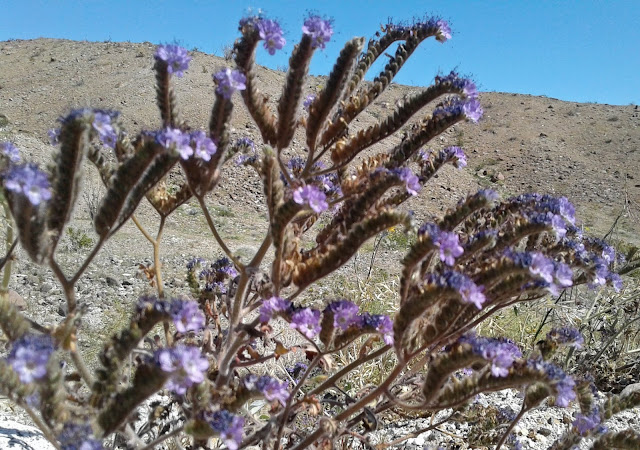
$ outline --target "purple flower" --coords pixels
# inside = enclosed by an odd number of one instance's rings
[[[589,432],[597,427],[601,423],[600,410],[596,407],[588,415],[584,415],[580,413],[576,414],[576,417],[573,423],[573,425],[578,433],[583,436]]]
[[[174,300],[171,313],[173,321],[177,331],[183,333],[190,331],[198,331],[204,328],[205,322],[205,317],[203,313],[199,308],[198,303],[194,301]]]
[[[417,195],[420,190],[421,190],[422,186],[420,185],[418,177],[407,167],[402,167],[393,171],[399,178],[399,179],[405,183],[406,189],[409,194],[413,196]]]
[[[234,415],[225,410],[221,410],[207,414],[207,420],[214,431],[220,434],[221,438],[227,446],[229,450],[237,450],[239,447],[242,441],[243,428],[245,420],[243,417]]]
[[[565,197],[561,197],[557,199],[557,205],[558,213],[568,222],[572,225],[575,225],[575,208],[573,204]]]
[[[213,75],[213,77],[217,84],[216,92],[227,100],[231,98],[232,94],[237,91],[246,89],[246,76],[237,70],[232,70],[229,68],[225,68]]]
[[[326,201],[326,195],[316,187],[311,185],[297,188],[293,193],[293,198],[296,203],[302,205],[309,205],[314,212],[319,213],[324,211],[328,208],[328,204]]]
[[[438,28],[438,32],[436,38],[436,40],[442,43],[446,42],[448,40],[452,38],[450,26],[447,21],[443,20],[437,20],[436,24]]]
[[[483,109],[480,104],[479,100],[476,98],[471,98],[466,100],[462,106],[462,111],[467,118],[476,124],[483,115]]]
[[[622,279],[619,274],[613,272],[609,272],[606,277],[607,281],[609,282],[616,292],[620,292],[620,291],[623,287],[623,283]]]
[[[21,160],[19,150],[13,143],[9,142],[0,142],[0,150],[4,155],[8,157],[11,163],[19,163]]]
[[[468,303],[474,304],[478,309],[481,309],[483,304],[486,300],[484,293],[483,295],[484,286],[478,286],[472,281],[469,278],[459,289],[463,302]]]
[[[61,450],[102,450],[103,448],[102,443],[93,437],[93,431],[91,427],[88,423],[84,424],[65,423],[61,433],[57,436]]]
[[[308,95],[307,95],[303,103],[303,108],[307,111],[309,111],[310,105],[315,101],[316,97],[316,95],[314,94],[310,94]]]
[[[609,275],[609,271],[608,266],[604,260],[597,256],[594,260],[594,276],[592,280],[592,286],[601,286],[605,284]]]
[[[154,57],[167,63],[167,73],[174,74],[179,77],[183,77],[183,72],[188,69],[188,64],[192,58],[188,54],[186,49],[176,45],[161,45],[157,47]]]
[[[602,257],[607,263],[611,263],[615,261],[615,257],[616,253],[614,248],[606,244],[603,246]]]
[[[470,344],[474,353],[491,362],[491,373],[497,377],[506,377],[515,360],[522,357],[521,351],[513,341],[506,339],[496,339],[474,336],[476,335],[467,335],[460,338],[460,342]]]
[[[41,379],[46,375],[48,362],[54,350],[53,342],[50,336],[44,335],[27,334],[14,342],[11,350],[7,358],[7,360],[13,369],[18,375],[20,380],[24,383],[29,383]]]
[[[584,338],[577,329],[569,327],[553,329],[547,334],[547,340],[554,342],[560,345],[564,345],[574,347],[580,349],[584,343]]]
[[[211,267],[220,277],[225,278],[235,278],[238,274],[238,273],[233,264],[231,260],[226,257],[222,257],[217,260],[213,263],[212,263]]]
[[[30,203],[36,206],[43,202],[48,201],[51,197],[50,185],[48,177],[45,173],[39,170],[35,164],[28,164],[26,165],[13,167],[6,173],[4,183],[6,189],[20,195],[21,194],[26,196]]]
[[[359,307],[352,302],[347,300],[339,300],[331,303],[326,307],[325,311],[330,311],[333,315],[333,326],[342,330],[346,330],[353,324],[358,322]]]
[[[463,168],[467,165],[467,161],[466,156],[461,148],[457,146],[451,146],[444,149],[445,157],[450,160],[455,158],[454,166],[459,169]]]
[[[446,76],[441,77],[439,76],[436,77],[436,83],[451,83],[455,88],[459,89],[466,98],[478,98],[478,93],[477,88],[474,82],[470,79],[460,78],[455,71],[452,71]]]
[[[292,314],[290,326],[299,331],[308,338],[311,339],[317,335],[321,331],[320,320],[320,311],[309,309],[311,308],[304,308]]]
[[[454,266],[456,258],[463,254],[464,250],[460,244],[458,235],[456,233],[448,232],[441,232],[438,237],[436,244],[440,250],[440,260],[449,266]]]
[[[260,308],[260,319],[261,323],[267,323],[275,314],[287,311],[291,308],[291,302],[275,296],[268,299],[264,300]]]
[[[494,202],[498,200],[499,199],[499,195],[495,190],[489,189],[482,189],[478,191],[476,195],[481,197],[485,199],[488,202]]]
[[[239,139],[235,142],[234,146],[240,150],[255,152],[255,144],[250,138],[244,137]]]
[[[60,128],[55,128],[57,129],[52,129],[48,130],[47,134],[51,145],[54,146],[58,145],[59,143],[60,132],[61,132]]]
[[[288,368],[286,369],[287,371],[291,376],[294,380],[298,380],[301,375],[302,372],[307,370],[308,369],[308,365],[304,363],[300,362],[297,362],[294,366],[293,368]]]
[[[157,132],[155,137],[157,142],[169,151],[174,152],[179,155],[183,160],[187,160],[194,152],[190,144],[190,138],[188,134],[182,132],[180,129],[168,127],[158,132]]]
[[[476,98],[478,97],[478,93],[476,84],[470,79],[466,79],[462,80],[462,88],[464,95],[468,98]]]
[[[98,134],[99,140],[106,146],[110,148],[115,148],[116,141],[117,139],[117,135],[111,123],[112,118],[109,114],[101,112],[95,112],[94,117],[92,124],[93,128]]]
[[[261,376],[257,381],[255,385],[258,391],[260,391],[268,401],[279,401],[284,407],[290,395],[287,382],[281,382],[274,378],[267,376]]]
[[[138,300],[136,307],[136,313],[144,313],[147,311],[154,311],[164,315],[167,314],[171,314],[172,306],[171,302],[163,299],[159,299],[154,296],[148,296],[142,295]]]
[[[205,280],[205,289],[211,292],[226,293],[227,289],[225,283],[229,279],[234,279],[238,274],[232,262],[227,257],[222,257],[211,264],[209,268],[204,269],[199,273],[199,278]]]
[[[541,253],[537,252],[531,253],[531,262],[529,266],[529,272],[533,275],[542,279],[547,283],[551,283],[553,281],[554,271],[554,266],[553,261],[548,258]]]
[[[567,231],[565,222],[563,218],[559,215],[553,215],[551,219],[551,225],[556,237],[557,242],[565,236]]]
[[[268,19],[260,19],[257,24],[257,28],[261,39],[264,40],[264,47],[270,55],[274,55],[276,50],[281,50],[286,43],[286,40],[284,39],[282,29],[276,21]]]
[[[428,235],[433,243],[436,243],[440,234],[440,229],[436,224],[432,223],[425,223],[420,227],[418,231],[418,235],[421,236]]]
[[[306,19],[302,28],[303,33],[310,36],[312,39],[312,48],[318,48],[325,49],[325,43],[329,41],[333,33],[333,29],[329,20],[324,20],[318,16],[311,16]]]
[[[378,332],[383,335],[383,341],[388,345],[393,345],[394,343],[393,321],[389,317],[385,315],[373,315],[366,313],[361,316],[361,326],[364,328],[372,328]]]
[[[469,278],[464,274],[454,271],[448,271],[441,275],[431,275],[428,279],[429,282],[444,287],[455,290],[459,293],[463,302],[473,304],[480,310],[487,299],[483,293],[484,286],[478,286]]]
[[[287,160],[287,167],[296,175],[300,175],[306,164],[306,160],[302,158],[297,156],[293,156],[288,162]]]
[[[541,359],[533,359],[526,362],[528,366],[536,370],[544,372],[555,391],[556,406],[567,407],[571,401],[575,399],[576,395],[574,389],[575,385],[575,381],[560,368],[548,362]]]
[[[217,147],[215,143],[212,139],[207,136],[205,132],[199,130],[191,133],[190,137],[191,141],[195,144],[195,156],[205,161],[210,161],[211,157],[216,153]]]
[[[552,295],[557,296],[559,295],[561,290],[565,288],[573,285],[573,272],[570,266],[564,263],[554,263],[554,278],[552,283],[551,281],[549,288],[548,288]]]
[[[170,374],[165,387],[178,395],[184,395],[189,387],[196,383],[204,381],[209,364],[207,359],[203,357],[198,347],[178,345],[172,349],[161,349],[157,351],[154,356],[159,367],[165,372]]]
[[[342,195],[341,186],[340,187],[339,177],[334,173],[329,173],[327,174],[323,174],[316,177],[314,179],[325,194],[326,195],[334,195],[338,196]]]

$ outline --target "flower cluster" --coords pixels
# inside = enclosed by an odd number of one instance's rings
[[[244,137],[239,139],[238,139],[233,143],[232,150],[233,153],[237,153],[238,155],[235,159],[235,163],[238,165],[250,164],[256,161],[256,154],[255,143],[250,138]]]
[[[451,232],[441,231],[437,225],[432,223],[426,223],[420,227],[419,232],[420,235],[428,236],[432,242],[439,250],[439,257],[442,262],[449,266],[455,266],[455,259],[463,254],[464,250],[460,244],[458,234]]]
[[[61,432],[57,437],[62,450],[101,450],[104,448],[101,442],[93,437],[93,432],[91,426],[87,424],[65,423],[64,427]]]
[[[269,376],[258,376],[251,374],[243,378],[243,385],[247,390],[259,392],[267,401],[279,401],[284,407],[290,395],[287,382],[281,382],[277,379]]]
[[[515,264],[523,268],[528,269],[529,273],[537,280],[539,286],[547,289],[551,294],[555,296],[559,295],[562,290],[573,285],[573,271],[570,266],[565,263],[554,261],[539,252],[514,252],[510,250],[506,250],[504,256]]]
[[[506,377],[515,360],[522,357],[521,351],[513,341],[505,338],[499,339],[487,338],[470,334],[461,337],[458,342],[470,344],[474,353],[491,363],[491,373],[497,377]]]
[[[403,168],[394,169],[394,173],[404,182],[407,192],[412,196],[416,196],[422,187],[419,182],[419,178],[407,167],[401,167]]]
[[[101,111],[96,111],[94,114],[94,119],[92,123],[93,128],[98,134],[99,140],[106,146],[110,148],[115,148],[117,138],[117,134],[112,124],[112,115]]]
[[[199,279],[204,280],[204,289],[209,292],[219,293],[223,294],[227,292],[227,284],[230,279],[232,280],[239,275],[231,260],[225,257],[222,257],[211,263],[209,267],[202,269],[198,275]],[[195,271],[196,263],[187,266],[190,271]],[[199,259],[197,264],[202,265],[204,260]]]
[[[568,375],[561,369],[553,364],[543,360],[544,359],[531,359],[526,362],[528,366],[536,370],[544,372],[544,373],[550,381],[555,390],[555,405],[562,407],[567,407],[571,401],[576,398],[575,387],[575,382],[572,377]]]
[[[467,159],[465,153],[460,147],[456,146],[449,146],[441,151],[440,157],[444,160],[449,161],[453,161],[454,166],[459,169],[466,167],[467,163]]]
[[[111,110],[83,108],[71,111],[68,115],[59,119],[60,122],[64,124],[80,119],[86,120],[91,122],[92,130],[96,133],[98,138],[102,144],[110,148],[115,148],[116,143],[118,136],[116,125],[116,121],[120,114],[118,111]],[[48,130],[48,135],[51,145],[58,145],[60,142],[61,128]]]
[[[10,162],[14,164],[19,163],[21,160],[19,150],[13,143],[9,142],[0,142],[0,153],[9,159]]]
[[[225,410],[220,410],[215,412],[206,414],[205,418],[213,430],[219,434],[221,438],[227,446],[229,450],[237,450],[242,442],[243,429],[245,420],[243,417],[232,414]]]
[[[180,344],[173,348],[168,348],[157,350],[154,355],[154,362],[159,366],[161,370],[169,374],[165,387],[178,395],[184,395],[189,387],[195,384],[204,381],[209,364],[206,358],[202,356],[200,351],[197,347],[189,346],[185,346]]]
[[[476,98],[470,98],[463,100],[457,98],[446,101],[440,106],[433,111],[433,116],[436,117],[452,115],[456,116],[463,115],[469,120],[474,123],[477,123],[483,115],[483,110],[478,99]]]
[[[296,329],[311,340],[321,332],[321,314],[330,315],[333,327],[342,331],[354,327],[365,332],[376,332],[382,335],[384,342],[389,345],[393,345],[393,322],[387,315],[375,315],[365,312],[360,315],[358,306],[347,300],[337,300],[330,303],[326,306],[323,312],[310,308],[296,308],[290,301],[277,297],[272,297],[263,301],[260,310],[260,321],[265,324],[274,317],[281,316],[290,321],[291,328]]]
[[[303,308],[294,312],[291,316],[291,322],[290,324],[291,328],[296,329],[302,334],[308,338],[311,339],[318,335],[321,329],[320,322],[321,312],[310,308]]]
[[[188,65],[192,58],[188,54],[186,49],[176,45],[161,45],[157,47],[154,57],[158,60],[164,61],[167,65],[167,69],[168,73],[173,74],[179,77],[183,77],[184,71],[188,70]]]
[[[315,100],[316,99],[316,95],[314,94],[310,94],[306,96],[304,101],[303,104],[303,108],[308,112],[311,105]]]
[[[225,68],[213,75],[214,80],[217,84],[216,93],[220,95],[227,100],[229,100],[234,92],[246,89],[246,76],[238,70],[233,70],[229,68]]]
[[[546,340],[554,343],[558,345],[570,346],[578,349],[582,348],[584,343],[584,339],[580,332],[576,328],[565,327],[563,328],[555,328],[550,331],[547,335]]]
[[[24,195],[32,205],[36,206],[51,199],[52,195],[49,179],[47,174],[38,169],[37,165],[33,164],[28,164],[20,166],[12,166],[4,175],[4,188],[18,195]]]
[[[7,359],[10,365],[17,374],[23,383],[29,383],[40,380],[46,375],[49,360],[54,351],[53,341],[50,336],[44,335],[26,334],[14,342]]]
[[[397,32],[411,31],[418,29],[429,31],[435,35],[437,41],[443,43],[452,38],[450,26],[447,21],[433,17],[429,17],[422,21],[416,21],[409,26],[402,24],[395,24],[389,23],[385,26],[387,31],[399,31]]]
[[[325,315],[329,313],[333,314],[333,326],[343,331],[347,330],[352,325],[358,323],[359,319],[359,307],[350,301],[345,300],[333,301],[325,308],[324,313]]]
[[[302,28],[303,33],[311,37],[312,39],[312,48],[319,48],[324,49],[326,44],[330,39],[333,33],[333,29],[329,20],[325,20],[318,16],[311,16],[306,19]]]
[[[179,299],[173,301],[171,307],[171,313],[172,319],[177,331],[183,333],[190,331],[198,331],[205,327],[205,317],[203,313],[199,308],[198,303],[194,301],[188,301]]]
[[[467,303],[475,305],[480,310],[487,299],[483,293],[485,286],[479,286],[467,276],[459,272],[448,270],[441,274],[429,274],[427,277],[427,283],[443,288],[455,291],[459,294],[463,303]]]
[[[334,173],[323,173],[323,174],[312,176],[313,189],[308,189],[312,195],[312,199],[316,195],[312,192],[317,188],[325,195],[325,202],[326,200],[326,196],[338,196],[342,194],[339,177]],[[291,172],[292,176],[300,177],[306,165],[306,161],[300,157],[292,157],[287,162],[287,167]],[[322,171],[327,168],[322,161],[318,161],[312,165],[312,171]],[[285,185],[289,185],[287,180],[281,173],[281,179]],[[297,204],[307,204],[304,200],[304,195],[301,191],[303,201],[302,199],[299,203],[296,199]],[[294,196],[296,195],[294,190]],[[316,209],[312,207],[315,211]]]
[[[578,434],[585,435],[595,429],[599,427],[604,428],[598,431],[604,432],[607,428],[601,427],[601,417],[599,408],[596,407],[588,414],[577,413],[575,419],[572,424]]]
[[[304,205],[308,205],[314,212],[319,213],[323,212],[328,208],[328,204],[326,201],[326,195],[316,187],[312,185],[307,185],[299,187],[293,191],[293,199],[297,204]]]
[[[435,39],[443,43],[452,38],[452,36],[450,27],[447,21],[441,19],[437,20],[436,24],[438,28],[438,33]]]
[[[476,84],[471,79],[467,78],[460,78],[456,71],[451,71],[448,75],[441,77],[436,77],[436,83],[449,83],[462,92],[466,98],[478,98],[478,93]]]
[[[282,49],[287,42],[283,36],[283,32],[279,24],[273,20],[263,18],[257,21],[257,29],[261,40],[264,40],[264,47],[270,55],[274,55],[276,51]]]
[[[179,155],[181,159],[187,160],[195,155],[195,158],[208,162],[218,149],[215,142],[202,131],[199,130],[189,133],[176,128],[167,127],[159,131],[154,134],[156,141],[166,149]]]

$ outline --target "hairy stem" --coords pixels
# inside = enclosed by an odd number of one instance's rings
[[[240,270],[242,270],[244,266],[240,262],[233,254],[222,239],[218,232],[216,227],[210,214],[207,206],[204,200],[203,196],[195,195],[203,212],[205,216],[208,225],[216,241],[220,247],[230,260],[232,260],[235,266]]]

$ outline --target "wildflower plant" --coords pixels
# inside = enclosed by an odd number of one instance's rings
[[[522,407],[496,445],[500,447],[521,415],[545,401],[564,407],[577,400],[583,413],[555,448],[568,448],[584,436],[600,432],[599,441],[632,444],[640,440],[636,432],[608,434],[594,423],[640,403],[637,394],[595,406],[587,382],[573,378],[550,360],[553,347],[582,344],[570,330],[550,333],[547,346],[526,357],[512,341],[475,336],[474,327],[501,309],[576,285],[617,284],[612,249],[598,241],[582,238],[569,200],[541,194],[525,194],[502,200],[490,189],[468,195],[438,218],[419,225],[400,206],[417,198],[422,187],[447,163],[461,170],[468,160],[460,147],[426,148],[440,134],[460,121],[478,122],[483,114],[474,82],[453,73],[435,77],[433,84],[403,101],[386,119],[358,131],[354,121],[379,97],[420,43],[429,37],[445,43],[452,35],[446,21],[429,18],[408,24],[387,24],[377,39],[353,38],[345,44],[323,88],[311,96],[303,91],[312,54],[332,42],[333,24],[315,15],[305,19],[300,40],[293,48],[282,92],[273,109],[259,88],[254,55],[260,44],[272,55],[286,44],[279,23],[261,16],[242,19],[234,49],[235,67],[218,70],[213,77],[213,105],[207,129],[185,123],[179,116],[171,78],[185,76],[190,59],[185,49],[172,45],[158,47],[155,55],[156,91],[161,120],[157,130],[144,130],[130,140],[121,128],[116,111],[86,109],[74,111],[60,120],[60,129],[50,134],[60,147],[52,173],[17,163],[13,146],[3,144],[3,190],[17,226],[22,247],[34,262],[50,266],[66,296],[68,315],[52,329],[23,316],[3,298],[0,310],[0,327],[10,343],[9,355],[0,361],[1,392],[25,409],[47,438],[59,448],[99,448],[121,434],[133,448],[151,448],[167,439],[190,438],[191,448],[208,448],[216,438],[232,450],[260,443],[267,449],[348,446],[355,440],[364,440],[382,416],[393,412],[436,412],[463,407],[479,393],[511,388],[524,392]],[[90,371],[78,349],[77,337],[82,313],[75,286],[102,247],[130,218],[143,200],[151,204],[161,219],[156,240],[135,221],[153,245],[156,294],[140,296],[127,326],[105,343],[95,371]],[[392,316],[372,314],[346,299],[317,299],[325,305],[319,309],[302,301],[304,291],[348,262],[363,244],[392,227],[416,230],[417,237],[402,260],[396,312]],[[205,200],[225,174],[225,164],[249,166],[262,181],[269,227],[255,255],[243,262],[219,235]],[[164,219],[192,197],[198,201],[223,258],[209,263],[197,258],[186,263],[190,291],[175,299],[165,294],[159,260]],[[82,266],[72,274],[65,273],[56,260],[57,245],[78,200],[85,163],[95,164],[107,189],[93,219],[97,241]],[[150,443],[132,427],[138,410],[153,394],[166,389],[180,414]],[[347,392],[341,381],[363,365],[392,354],[396,361],[377,386],[358,392]],[[243,101],[259,130],[263,142],[229,140],[230,120],[235,103]],[[265,371],[265,365],[303,347],[305,356],[280,379]],[[400,45],[372,83],[363,82],[372,64],[395,43]],[[133,358],[132,353],[158,324],[165,330],[150,352]],[[181,169],[185,181],[169,194],[160,181],[175,167]],[[332,354],[354,347],[360,357],[340,368],[330,364]],[[371,152],[373,146],[404,129],[404,140],[379,153]],[[247,404],[258,397],[268,405],[270,414],[258,417],[248,413]],[[274,330],[283,328],[296,337],[297,343],[288,347],[274,337]],[[294,134],[303,135],[304,155],[291,157]],[[303,250],[301,240],[313,236],[313,247]],[[321,229],[313,226],[321,216],[328,225]],[[61,355],[68,355],[69,367],[60,366]],[[111,165],[107,153],[112,153],[118,163]]]

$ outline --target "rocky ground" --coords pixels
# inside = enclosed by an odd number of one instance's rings
[[[576,204],[578,216],[587,231],[600,237],[609,231],[616,217],[621,214],[614,236],[622,242],[640,244],[640,116],[637,105],[619,106],[565,102],[549,98],[505,93],[481,93],[485,116],[479,124],[459,124],[434,141],[433,148],[459,144],[466,149],[470,165],[461,172],[447,166],[410,206],[420,219],[437,213],[479,187],[491,187],[506,195],[534,191],[568,196]],[[27,159],[48,164],[53,148],[48,144],[47,130],[56,126],[56,119],[76,107],[94,107],[121,110],[123,123],[130,132],[160,127],[154,100],[153,45],[149,43],[93,43],[46,39],[0,42],[0,141],[13,140]],[[131,222],[112,240],[108,242],[78,284],[78,296],[85,309],[84,330],[79,339],[85,353],[94,357],[103,339],[117,330],[137,297],[152,290],[139,265],[151,265],[151,246]],[[246,169],[228,164],[220,185],[209,201],[221,233],[235,252],[246,257],[255,251],[266,228],[259,180]],[[195,256],[211,259],[221,255],[208,234],[204,217],[194,202],[183,205],[167,221],[163,239],[163,278],[169,292],[187,293],[184,268],[187,260]],[[27,314],[48,326],[58,322],[67,313],[63,295],[49,270],[30,264],[19,251],[10,286]],[[227,63],[221,58],[194,51],[192,65],[184,78],[176,80],[176,91],[183,118],[195,128],[206,126],[213,96],[211,75]],[[569,411],[546,408],[528,415],[517,430],[526,448],[544,448],[564,430]],[[392,112],[396,103],[417,89],[393,84],[378,101],[357,120],[356,126],[369,126]],[[77,232],[93,240],[89,209],[101,192],[96,175],[89,169],[84,195],[71,226]],[[67,235],[57,256],[63,269],[71,273],[81,265],[89,250]],[[390,423],[372,437],[372,442],[386,441],[424,426],[420,421]],[[234,109],[233,134],[258,139],[258,131],[241,104]],[[5,402],[0,402],[0,435],[11,436],[10,430],[28,420]],[[428,432],[411,439],[403,448],[419,448],[434,443],[454,447],[460,442],[438,432]],[[273,98],[279,95],[284,73],[261,68],[258,77],[262,90]],[[514,408],[520,402],[512,391],[478,399]],[[154,236],[158,222],[150,206],[142,205],[136,214]],[[399,259],[399,248],[384,249],[378,260],[388,267],[388,258]],[[620,423],[638,427],[637,411],[626,414]],[[376,148],[376,152],[399,143],[399,136],[392,136]],[[306,88],[311,93],[323,80],[311,77]],[[457,435],[466,431],[461,424],[445,430]],[[19,448],[17,437],[1,448]],[[294,151],[302,151],[302,145],[294,144]]]

